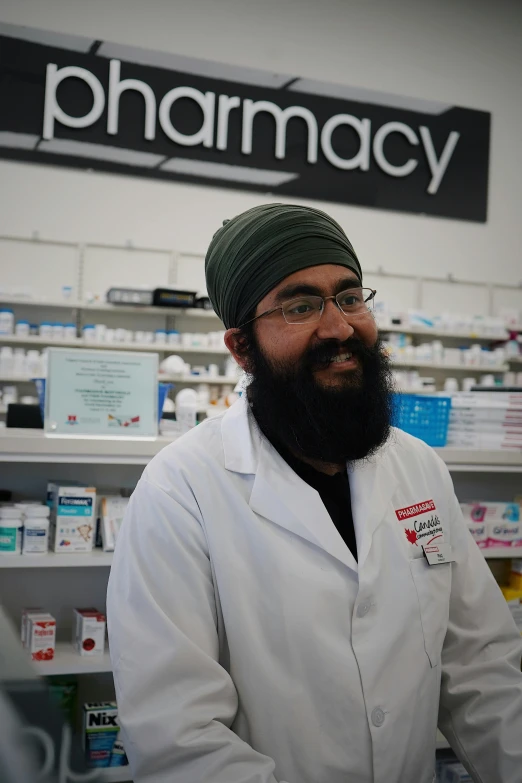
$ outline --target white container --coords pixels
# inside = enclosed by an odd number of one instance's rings
[[[167,335],[168,343],[174,346],[180,346],[181,344],[181,340],[180,333],[176,330],[170,330]]]
[[[166,330],[159,329],[155,331],[155,342],[163,344],[166,343],[167,339],[167,334]]]
[[[77,337],[77,333],[75,324],[67,323],[64,327],[64,336],[66,340],[75,340]]]
[[[94,338],[96,342],[105,342],[106,332],[107,328],[105,324],[96,324],[94,327]]]
[[[185,332],[181,334],[181,343],[183,348],[190,348],[192,345],[193,337],[193,333]]]
[[[14,366],[14,356],[13,349],[9,346],[2,346],[0,349],[0,376],[4,377],[9,376],[13,374]]]
[[[41,355],[39,351],[35,350],[28,350],[26,356],[26,369],[29,376],[33,377],[37,377],[41,376],[42,372],[42,366]]]
[[[50,511],[49,507],[43,506],[28,509],[24,516],[23,544],[22,551],[22,555],[38,554],[47,555],[49,546],[49,528],[50,524],[48,516]],[[47,512],[47,516],[33,514],[40,509]]]
[[[13,507],[4,507],[0,509],[0,555],[20,555],[21,553],[23,523],[21,510]]]
[[[59,322],[53,324],[52,329],[52,340],[63,341],[65,336],[65,327],[63,323],[57,323]]]
[[[14,330],[14,314],[12,310],[4,308],[0,309],[0,335],[12,335]]]
[[[51,323],[47,322],[41,322],[39,329],[39,334],[42,339],[48,340],[52,339],[53,333],[53,327]]]
[[[197,425],[198,393],[193,389],[186,388],[180,391],[176,396],[175,402],[176,406],[176,420],[179,426],[180,434],[184,434]]]
[[[127,330],[123,328],[117,328],[115,331],[115,341],[118,343],[124,343],[126,340],[127,334]]]
[[[28,337],[30,332],[30,326],[29,321],[21,320],[16,323],[15,332],[16,336],[23,338]]]
[[[94,343],[96,339],[95,332],[95,326],[90,324],[84,326],[82,330],[83,337],[84,341],[90,343]]]

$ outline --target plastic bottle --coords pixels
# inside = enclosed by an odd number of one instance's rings
[[[3,307],[0,311],[0,335],[12,335],[14,330],[14,314],[12,310]]]
[[[49,523],[50,507],[42,505],[26,505],[24,512],[23,547],[22,551],[23,555],[32,554],[47,554],[49,541]]]
[[[18,320],[15,327],[15,332],[16,336],[23,338],[28,337],[30,333],[30,326],[29,321],[23,320]]]
[[[176,420],[179,426],[180,434],[184,434],[194,427],[197,422],[198,400],[198,393],[193,389],[186,388],[180,391],[176,396],[175,402],[176,406]]]
[[[13,507],[2,507],[0,510],[0,555],[8,555],[12,554],[17,555],[21,554],[22,536],[23,525],[22,518],[22,511]]]

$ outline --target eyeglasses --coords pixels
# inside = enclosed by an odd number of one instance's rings
[[[271,313],[281,310],[286,322],[291,325],[308,324],[319,321],[323,313],[326,301],[332,299],[343,314],[351,318],[365,316],[372,313],[374,308],[374,299],[377,291],[369,288],[350,288],[334,296],[324,297],[312,295],[306,295],[284,302],[281,306],[270,309],[241,325],[243,326]]]

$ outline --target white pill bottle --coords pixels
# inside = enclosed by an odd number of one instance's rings
[[[24,517],[23,544],[22,555],[47,555],[49,546],[49,521],[50,507],[42,505],[26,506]]]

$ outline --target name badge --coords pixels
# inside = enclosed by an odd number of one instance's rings
[[[445,563],[454,562],[451,551],[451,545],[448,543],[440,543],[423,546],[424,554],[430,566]]]

